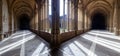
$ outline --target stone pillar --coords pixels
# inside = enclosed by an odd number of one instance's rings
[[[113,32],[114,28],[113,23],[114,14],[114,10],[113,8],[111,15],[111,30],[109,31]]]
[[[116,10],[115,11],[115,16],[116,14],[115,19],[115,28],[116,26],[115,31],[116,35],[119,35],[120,34],[119,29],[119,21],[120,15],[119,17],[120,11],[120,6],[118,2],[118,0],[114,0],[116,1],[115,6]]]
[[[41,10],[42,14],[41,13],[42,17],[42,24],[41,22],[42,26],[41,24],[42,28],[42,31],[44,31],[44,2],[42,6],[42,12]]]
[[[86,23],[86,27],[88,28],[86,28],[88,32],[89,26],[89,19],[87,14],[86,18],[87,22]]]
[[[45,0],[45,26],[44,24],[45,28],[45,32],[47,32],[47,17],[48,19],[47,15],[48,17],[47,12],[47,8],[48,10],[47,5],[47,0]]]
[[[36,29],[38,32],[38,6],[39,5],[35,4],[36,5],[35,12],[35,17]]]
[[[70,0],[70,2],[69,2],[69,9],[70,11],[69,11],[70,13],[69,13],[69,31],[72,31],[73,30],[72,28],[73,26],[72,26],[72,18],[73,18],[73,16],[74,15],[73,12],[74,12],[74,8],[72,12],[72,7],[73,6],[71,0]],[[73,15],[72,14],[73,14]],[[74,24],[74,23],[73,23]],[[72,26],[72,27],[71,27]]]
[[[71,0],[70,5],[70,13],[71,11],[70,16],[71,16],[70,19],[70,30],[72,31],[76,29],[74,29],[75,25],[74,20],[75,22],[74,18],[75,20],[74,15],[74,9],[75,5],[74,7],[74,2],[71,1],[73,0]]]
[[[49,32],[50,26],[50,24],[49,17],[50,19],[49,14],[49,0],[46,1],[47,5],[47,10],[46,8],[47,12],[47,20],[46,20],[47,32]]]
[[[82,20],[83,16],[82,12],[82,8],[81,6],[78,10],[78,30],[80,30],[81,32],[82,28]]]
[[[42,26],[43,28],[42,29],[43,31],[45,30],[45,2],[44,2],[44,4],[43,4],[43,18],[42,18]],[[45,0],[44,0],[45,1]]]
[[[18,20],[15,14],[14,14],[13,18],[14,22],[14,31],[17,32],[15,31],[19,30]],[[12,15],[13,15],[13,14],[12,13]]]
[[[38,21],[39,24],[39,31],[43,30],[42,29],[42,7],[40,3],[38,6],[38,13],[39,11],[38,16],[39,20],[38,18],[39,22]]]
[[[12,33],[12,12],[9,12],[9,35],[13,34]]]
[[[35,13],[35,9],[34,7],[33,14],[33,19],[32,17],[33,21],[33,27],[35,31],[36,29],[36,22]]]
[[[66,20],[65,9],[65,0],[63,0],[63,22],[61,23],[62,25],[63,31],[61,32],[65,32],[66,25],[65,20]]]
[[[59,52],[58,53],[59,49],[58,50],[60,43],[60,28],[59,30],[60,26],[59,28],[60,23],[59,10],[59,0],[52,0],[52,33],[51,31],[52,35],[52,36],[51,40],[52,38],[51,43],[51,49],[52,47],[51,54],[53,56],[57,56],[61,54],[58,54]]]
[[[41,26],[40,31],[44,30],[42,29],[43,27],[43,20],[42,22],[43,16],[43,7],[41,6],[40,14],[41,18],[40,16],[40,23],[41,21],[40,26]]]
[[[72,3],[71,0],[68,0],[68,31],[70,31],[74,29],[72,28],[73,27],[72,24],[74,24],[74,23],[72,23],[72,20],[74,15],[73,13],[74,12],[74,10],[72,11]],[[73,14],[73,15],[72,14]]]
[[[45,32],[48,32],[46,31],[47,29],[47,0],[45,0],[45,20],[44,18],[45,23],[45,25],[44,23],[45,29],[44,28]]]
[[[51,44],[51,49],[52,49],[50,53],[51,53],[52,56],[59,56],[54,54],[57,54],[59,49],[58,48],[60,44],[60,33],[59,24],[60,26],[59,21],[59,17],[60,19],[59,14],[59,0],[52,0],[52,28],[51,35],[52,33]]]
[[[85,11],[84,7],[82,7],[83,11],[82,9],[83,13],[82,24],[82,30],[84,33],[85,27]]]
[[[113,15],[114,13],[113,20],[112,24],[113,22],[113,28],[114,26],[113,31],[116,32],[116,18],[117,20],[116,13],[116,8],[117,10],[116,6],[116,2],[114,2],[114,11]]]
[[[120,35],[120,25],[119,20],[120,22],[120,15],[119,17],[120,13],[120,1],[119,0],[115,0],[114,7],[114,19],[113,19],[114,31],[116,35]]]
[[[77,35],[78,29],[78,4],[79,0],[74,0],[74,19],[75,23],[74,21],[75,25],[75,29],[74,27],[75,30],[75,34]]]
[[[119,16],[117,21],[118,23],[117,22],[118,26],[118,34],[120,37],[120,15],[119,17],[120,13],[120,0],[117,1],[118,3],[117,2],[118,6],[118,16]]]
[[[41,25],[42,21],[41,20],[42,16],[41,11],[41,4],[42,3],[38,2],[38,30],[41,31],[42,26]]]
[[[52,41],[52,45],[55,46],[59,44],[59,38],[60,40],[59,35],[60,33],[59,24],[60,26],[59,21],[59,17],[60,19],[59,14],[59,0],[52,0],[52,32],[51,32],[53,36],[52,40],[50,41]]]
[[[15,15],[14,17],[12,12],[12,22],[13,20],[12,24],[12,28],[13,34],[17,29],[17,19],[15,19]]]
[[[68,7],[67,16],[67,30],[69,31],[70,30],[69,27],[70,22],[69,24],[70,19],[69,21],[70,15],[70,0],[68,0],[68,4],[67,9]]]
[[[0,0],[0,40],[2,40],[2,0]]]
[[[117,22],[117,35],[120,35],[120,15],[119,17],[120,13],[120,7],[118,7],[118,12],[117,17],[118,15]]]
[[[86,33],[87,27],[87,14],[85,9],[85,13],[84,11],[85,14],[84,19],[84,30]]]

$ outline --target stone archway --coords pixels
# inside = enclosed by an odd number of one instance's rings
[[[91,29],[100,30],[106,30],[107,28],[107,20],[106,22],[107,16],[106,17],[103,13],[97,12],[98,13],[94,13],[91,17],[92,24],[91,25]]]
[[[24,14],[23,14],[19,16],[18,23],[19,27],[18,25],[19,30],[29,30],[30,28],[30,19],[28,15]]]

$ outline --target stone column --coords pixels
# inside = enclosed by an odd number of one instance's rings
[[[41,24],[42,27],[42,31],[44,31],[44,2],[42,6],[42,12],[41,10],[42,14],[42,24],[41,22],[42,26]]]
[[[0,40],[2,40],[2,0],[0,0]]]
[[[71,0],[68,0],[68,33],[71,29],[70,26],[70,22],[71,14],[70,16],[71,11],[71,7],[70,6]]]
[[[84,31],[88,30],[87,29],[87,14],[85,9],[84,14],[85,12],[84,21]]]
[[[60,44],[60,33],[59,24],[60,26],[59,19],[60,19],[59,14],[59,0],[52,0],[52,30],[51,35],[52,33],[51,44],[51,49],[52,49],[50,53],[51,53],[52,56],[59,56],[54,54],[57,54],[59,50],[58,48]]]
[[[43,8],[42,10],[42,4],[40,4],[39,7],[39,23],[40,31],[42,31],[42,19],[43,15],[42,12]]]
[[[32,16],[33,22],[33,29],[36,30],[36,17],[35,19],[36,13],[36,8],[34,8],[33,13],[33,18]],[[35,6],[35,5],[34,4],[34,6]]]
[[[49,14],[49,0],[47,0],[47,24],[46,22],[47,28],[47,32],[49,32],[50,28],[50,24],[49,17],[50,19]]]
[[[13,33],[17,30],[17,19],[15,19],[15,15],[14,17],[12,12],[12,22],[13,20],[12,25],[13,23],[12,27]]]
[[[111,18],[111,30],[109,31],[113,32],[114,28],[113,23],[114,13],[114,9],[112,9]]]
[[[88,32],[89,28],[89,18],[87,13],[86,18],[87,22],[86,20],[86,27],[88,28],[86,28]]]
[[[17,15],[12,13],[12,17],[13,15],[12,19],[14,20],[14,26],[13,24],[14,28],[14,32],[15,32],[20,29],[19,28],[18,20],[19,20],[17,16],[15,16]]]
[[[82,24],[82,30],[84,33],[85,27],[85,10],[83,6],[82,8],[83,13]]]
[[[119,8],[120,10],[118,0],[114,0],[116,1],[115,6],[116,7],[115,14],[115,31],[116,35],[119,35],[119,17],[120,19],[119,13],[120,15],[120,11]]]
[[[68,4],[67,9],[68,7],[67,16],[67,31],[71,30],[69,28],[69,26],[70,22],[69,24],[70,19],[69,21],[70,15],[70,0],[68,0]]]
[[[43,25],[42,26],[43,22],[42,20],[43,18],[43,9],[41,5],[40,16],[41,16],[40,19],[40,27],[41,25],[40,31],[42,31]]]
[[[69,9],[70,11],[69,11],[69,31],[73,31],[74,23],[73,23],[74,20],[72,21],[72,19],[74,19],[74,9],[73,9],[74,5],[73,5],[71,0],[69,1]],[[73,11],[72,10],[73,10]]]
[[[49,0],[46,1],[47,5],[46,3],[47,6],[47,10],[46,8],[47,12],[47,18],[46,23],[47,31],[48,33],[50,28],[50,24],[49,17],[50,19],[49,14]]]
[[[70,5],[70,17],[71,15],[70,20],[70,29],[71,31],[76,30],[74,29],[75,25],[74,20],[75,22],[74,17],[74,2],[71,1],[73,0],[71,0]]]
[[[77,36],[78,28],[78,3],[79,1],[78,0],[74,0],[74,16],[75,26],[74,30],[75,28],[75,33]]]
[[[118,16],[119,16],[117,21],[119,22],[117,23],[118,25],[118,34],[120,37],[120,15],[119,17],[120,13],[120,0],[117,1],[118,3],[117,2],[118,6]]]
[[[116,3],[114,1],[114,8],[113,6],[114,10],[113,17],[113,23],[112,21],[113,25],[113,32],[116,32]]]
[[[12,12],[10,10],[9,15],[9,35],[13,34],[12,33]]]
[[[118,12],[117,17],[118,15],[117,22],[117,35],[120,35],[120,15],[119,17],[120,13],[120,5],[118,8]]]
[[[59,38],[60,40],[59,35],[60,33],[59,24],[60,26],[59,21],[59,17],[60,19],[59,14],[59,0],[52,0],[52,32],[51,32],[53,36],[52,41],[51,39],[53,47],[55,44],[55,46],[59,44]]]
[[[43,28],[42,28],[43,31],[45,31],[45,2],[44,2],[44,4],[43,4],[43,19],[42,19],[43,21],[42,21],[43,22]],[[45,1],[45,0],[44,0]]]
[[[47,5],[46,1],[48,0],[45,0],[45,2],[44,9],[45,7],[44,12],[45,13],[44,16],[45,14],[44,19],[44,31],[46,32],[47,27],[46,26],[47,21],[46,23],[47,17]]]
[[[36,20],[35,19],[36,25],[36,29],[38,32],[38,5],[36,3],[35,14],[35,18]]]
[[[47,32],[47,17],[48,19],[47,15],[48,17],[47,12],[47,0],[45,0],[45,25],[44,23],[45,28],[45,32]]]
[[[42,21],[41,22],[42,16],[42,14],[41,9],[42,11],[41,7],[41,3],[38,3],[38,30],[41,31],[42,27],[41,25]]]
[[[63,22],[61,23],[62,25],[63,30],[62,33],[65,32],[66,25],[65,21],[66,17],[65,12],[65,0],[63,0]]]

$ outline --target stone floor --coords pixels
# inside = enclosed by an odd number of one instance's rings
[[[64,42],[59,50],[63,53],[63,56],[120,56],[120,36],[116,36],[112,33],[105,31],[92,30],[92,31],[86,33],[76,37],[74,39],[70,40],[65,43]]]
[[[0,42],[0,56],[48,56],[49,54],[49,50],[50,50],[48,46],[49,46],[49,44],[35,34],[29,31],[19,31],[15,33],[11,36],[7,38]]]
[[[120,36],[114,36],[116,35],[107,31],[103,31],[93,30],[78,36],[62,44],[58,50],[58,56],[120,56]],[[39,37],[35,34],[29,31],[19,31],[13,34],[9,37],[5,39],[0,42],[0,56],[54,56],[49,54],[51,53],[49,53],[51,49],[49,48],[49,44],[45,41]]]

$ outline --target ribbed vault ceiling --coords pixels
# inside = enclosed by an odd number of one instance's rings
[[[36,3],[35,0],[7,0],[7,1],[9,5],[8,5],[10,10],[16,15],[18,16],[22,14],[26,14],[30,16],[32,16],[33,12],[34,12],[35,4]]]

